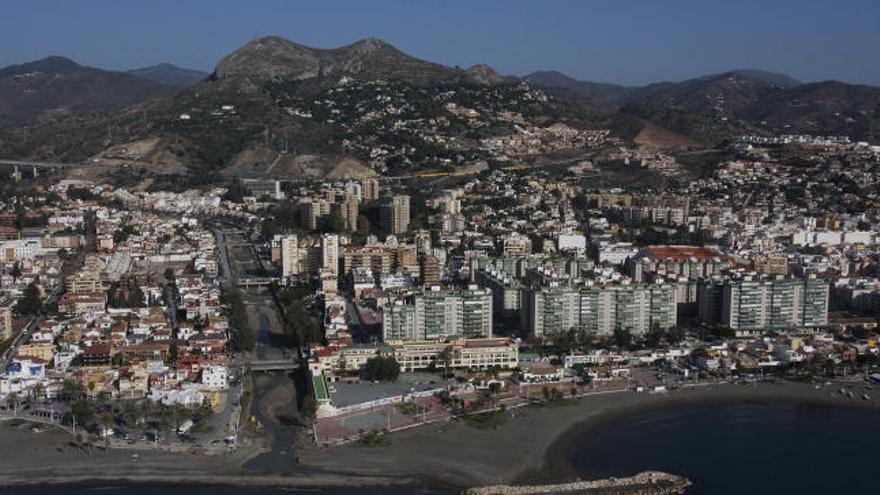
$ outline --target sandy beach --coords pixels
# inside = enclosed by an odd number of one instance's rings
[[[847,398],[836,393],[840,385],[825,386],[817,390],[813,384],[782,382],[778,384],[718,385],[658,394],[626,392],[586,397],[553,407],[526,407],[496,430],[478,430],[457,422],[432,424],[392,434],[390,446],[372,448],[349,446],[326,448],[304,446],[297,451],[303,464],[287,475],[258,474],[241,467],[262,449],[255,444],[230,454],[210,456],[154,451],[101,450],[94,448],[86,452],[68,444],[71,438],[59,433],[18,431],[0,424],[0,448],[6,454],[0,468],[0,482],[4,485],[66,483],[184,483],[298,487],[417,485],[455,489],[483,485],[517,482],[559,482],[573,479],[574,475],[566,464],[565,453],[583,430],[600,425],[604,420],[650,409],[701,403],[782,402],[870,408],[880,411],[880,402]]]

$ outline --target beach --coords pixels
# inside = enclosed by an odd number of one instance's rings
[[[551,406],[522,408],[496,430],[478,430],[459,422],[437,423],[395,433],[390,436],[390,445],[370,448],[353,445],[323,448],[306,445],[297,449],[302,464],[286,475],[257,473],[242,467],[265,448],[257,444],[247,445],[232,453],[214,456],[146,450],[81,450],[69,444],[71,437],[52,432],[34,433],[27,429],[16,431],[5,425],[0,426],[0,449],[8,454],[0,467],[0,483],[5,485],[66,483],[115,484],[123,483],[186,483],[259,486],[314,487],[416,485],[448,488],[452,491],[475,486],[510,483],[571,481],[576,475],[567,465],[566,454],[584,429],[600,426],[603,421],[642,411],[680,405],[710,403],[782,402],[880,409],[877,401],[862,401],[858,392],[852,400],[838,394],[839,384],[824,386],[817,390],[813,384],[788,382],[773,384],[724,384],[662,393],[624,392],[590,396]],[[861,390],[864,382],[855,382],[855,390]]]

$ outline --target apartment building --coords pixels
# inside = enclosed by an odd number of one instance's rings
[[[390,233],[395,234],[405,233],[409,229],[410,217],[410,197],[406,195],[396,195],[385,199],[387,200],[381,205],[381,227]]]
[[[628,331],[635,335],[643,335],[654,329],[665,330],[675,325],[677,314],[675,285],[667,284],[628,285],[620,284],[573,286],[561,285],[526,288],[522,290],[522,324],[533,336],[551,336],[573,329],[597,336],[610,336],[616,331]]]
[[[475,286],[465,290],[441,290],[437,288],[427,291],[415,293],[386,305],[382,308],[383,318],[383,336],[385,340],[397,340],[406,341],[444,338],[452,336],[463,336],[473,338],[492,336],[493,315],[492,310],[492,292],[486,289],[480,289]]]
[[[700,287],[700,320],[708,324],[719,324],[738,330],[782,329],[826,326],[828,322],[829,281],[813,276],[798,278],[776,276],[769,278],[749,275],[741,278],[707,282]]]

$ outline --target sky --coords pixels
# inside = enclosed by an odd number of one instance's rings
[[[805,81],[835,79],[847,82],[880,85],[880,0],[571,0],[327,0],[323,1],[267,0],[233,1],[221,0],[0,0],[0,67],[53,55],[67,56],[84,65],[119,70],[136,68],[163,62],[210,71],[223,56],[257,36],[278,35],[303,44],[323,48],[338,47],[366,37],[378,37],[419,58],[462,67],[485,62],[503,74],[524,75],[536,70],[558,70],[578,79],[632,85],[668,80],[679,80],[741,68],[756,68],[785,73]]]

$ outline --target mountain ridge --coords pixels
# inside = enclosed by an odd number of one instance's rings
[[[170,94],[174,89],[122,72],[105,70],[81,65],[66,57],[50,56],[31,62],[9,66],[0,70],[0,127],[25,124],[31,122],[63,116],[81,116],[93,113],[115,110],[156,97]]]
[[[209,77],[209,73],[197,70],[180,67],[170,63],[164,62],[150,66],[133,69],[126,71],[129,74],[167,86],[177,88],[185,88],[190,87],[203,81]]]

